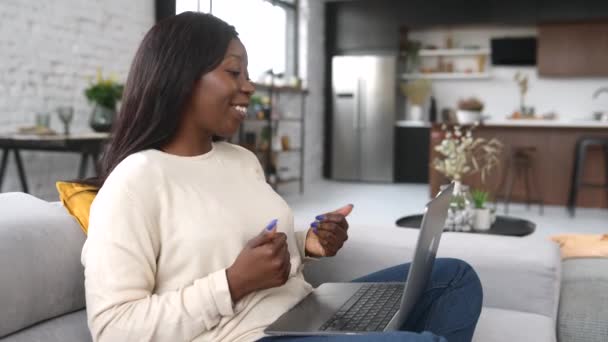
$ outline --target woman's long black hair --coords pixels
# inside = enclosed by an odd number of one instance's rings
[[[181,115],[191,98],[195,84],[203,75],[212,70],[220,64],[231,40],[238,37],[236,29],[220,19],[209,14],[185,12],[178,15],[162,20],[148,31],[138,49],[131,66],[122,99],[122,105],[112,129],[111,140],[101,159],[98,177],[83,182],[101,187],[111,172],[120,162],[133,153],[152,148],[158,149],[169,141],[174,135],[178,127]]]

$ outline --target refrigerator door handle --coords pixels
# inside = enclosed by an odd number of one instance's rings
[[[361,113],[360,114],[361,106],[361,93],[362,95],[361,88],[361,79],[357,78],[357,82],[355,94],[356,105],[355,108],[356,114],[355,112],[356,117],[353,121],[353,129],[357,131],[360,127],[360,123]]]
[[[366,99],[365,96],[367,88],[366,87],[366,83],[365,79],[360,79],[359,85],[360,87],[363,91],[360,90],[360,94],[359,97],[360,101],[359,118],[359,128],[363,129],[367,127],[367,122],[366,117],[367,113],[366,111],[362,113],[361,110],[363,107],[364,111],[367,107]]]
[[[352,93],[346,92],[344,93],[337,93],[336,96],[338,98],[353,98],[355,95]]]

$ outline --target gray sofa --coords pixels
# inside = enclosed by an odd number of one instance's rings
[[[65,342],[90,340],[86,322],[82,267],[80,261],[80,253],[85,237],[77,224],[58,203],[50,203],[22,193],[0,193],[0,341],[60,341]],[[560,290],[561,266],[558,248],[551,242],[536,239],[503,237],[456,233],[446,233],[442,238],[439,255],[464,259],[474,266],[481,278],[484,289],[484,309],[473,340],[480,342],[525,341],[546,342],[556,341],[556,323]],[[407,261],[411,257],[418,231],[410,229],[352,226],[348,243],[338,256],[309,264],[306,268],[306,278],[314,284],[328,281],[346,281],[382,268]]]

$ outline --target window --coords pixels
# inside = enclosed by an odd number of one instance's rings
[[[209,13],[211,9],[211,1],[207,0],[176,0],[176,14],[188,11],[201,12]]]
[[[178,14],[184,11],[197,11],[210,13],[235,26],[241,40],[247,49],[249,58],[249,72],[252,80],[258,81],[263,77],[265,72],[271,69],[276,73],[283,73],[287,75],[294,75],[296,51],[295,28],[295,6],[292,2],[286,1],[248,0],[176,0],[176,10]]]

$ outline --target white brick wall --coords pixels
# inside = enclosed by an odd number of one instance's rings
[[[72,124],[72,131],[90,131],[88,120],[91,108],[82,93],[88,84],[88,77],[94,76],[98,66],[106,73],[116,73],[121,80],[125,81],[134,52],[145,33],[154,23],[154,0],[54,0],[50,1],[22,0],[0,0],[0,132],[13,131],[20,126],[28,126],[34,123],[35,112],[52,111],[59,105],[72,105],[75,109],[75,118]],[[56,180],[76,178],[79,156],[75,154],[24,152],[22,154],[31,194],[50,200],[57,198],[54,184]],[[3,192],[21,190],[16,173],[16,166],[11,155],[2,188]],[[57,115],[53,111],[51,121],[51,128],[61,131],[62,127]]]

